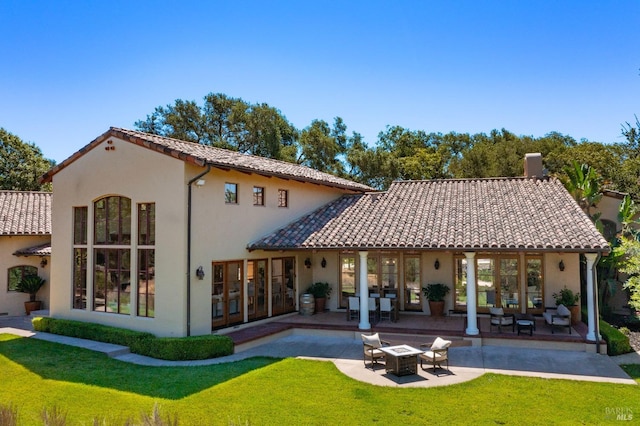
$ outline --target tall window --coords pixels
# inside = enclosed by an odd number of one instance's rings
[[[79,245],[87,245],[87,231],[88,213],[88,209],[85,205],[84,207],[74,207],[74,244]]]
[[[37,275],[38,273],[37,267],[26,265],[22,265],[14,267],[8,269],[8,291],[16,291],[18,284],[24,277],[32,275]]]
[[[254,186],[253,189],[253,205],[258,206],[264,206],[264,194],[265,190],[264,187],[258,187]]]
[[[355,265],[355,257],[351,254],[345,254],[340,257],[341,270],[340,273],[340,300],[339,298],[340,307],[348,307],[348,297],[357,295],[356,294]]]
[[[87,229],[88,219],[88,209],[85,205],[81,207],[74,207],[73,217],[74,219],[74,239],[73,256],[74,260],[73,273],[73,294],[72,307],[75,309],[86,309],[87,277],[87,249],[88,233]]]
[[[416,255],[417,256],[406,256],[404,259],[405,301],[405,310],[422,310],[421,276],[420,257]]]
[[[520,303],[520,265],[519,258],[512,255],[476,256],[475,261],[477,292],[477,307],[484,312],[491,307],[502,307],[510,310],[519,311]],[[467,309],[466,293],[467,289],[467,259],[461,256],[455,256],[455,304],[456,309]]]
[[[271,273],[272,275],[272,310],[274,315],[295,311],[295,301],[296,297],[295,290],[295,258],[290,257],[278,258],[272,259]]]
[[[393,256],[388,256],[369,255],[367,259],[367,276],[369,292],[372,293],[380,293],[384,298],[389,294],[393,294],[397,295],[398,271],[398,258]]]
[[[288,190],[283,189],[279,189],[278,192],[278,207],[288,207],[288,201],[289,199],[288,194]]]
[[[230,204],[237,204],[238,202],[237,189],[237,184],[233,183],[225,183],[225,203]]]
[[[155,203],[143,203],[138,205],[138,280],[137,315],[144,317],[154,317],[155,285]]]
[[[268,293],[267,288],[267,260],[261,259],[263,260],[249,260],[247,264],[248,300],[248,314],[249,320],[259,319],[267,316],[267,297]]]
[[[131,199],[124,197],[110,196],[97,200],[94,204],[94,247],[93,286],[94,290],[93,299],[93,310],[112,313],[129,314],[130,308],[131,273],[130,269],[131,219]]]
[[[544,287],[544,278],[542,257],[527,256],[525,259],[526,265],[526,273],[527,285],[526,289],[527,311],[540,312],[544,309],[543,301],[544,299],[543,291]]]

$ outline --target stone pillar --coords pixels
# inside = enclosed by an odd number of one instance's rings
[[[367,259],[368,252],[366,251],[360,251],[359,254],[360,258],[359,283],[360,311],[360,315],[359,330],[371,330],[369,319],[368,297],[369,299],[368,288]]]
[[[586,339],[590,341],[595,341],[600,339],[599,335],[596,339],[595,326],[596,317],[595,308],[594,276],[594,267],[597,257],[597,253],[586,253],[585,256],[587,261],[586,274],[587,282],[586,280],[587,298],[588,322],[588,331]]]
[[[479,335],[479,330],[477,324],[476,281],[475,270],[475,252],[464,252],[467,262],[467,287],[466,291],[467,299],[467,327],[465,331],[467,335]]]

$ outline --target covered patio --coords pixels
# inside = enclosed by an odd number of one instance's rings
[[[266,320],[217,331],[232,338],[236,346],[236,352],[240,352],[280,337],[296,333],[313,334],[338,337],[352,337],[359,340],[361,334],[379,333],[386,340],[393,344],[408,344],[416,347],[432,341],[438,336],[453,341],[452,346],[504,346],[528,348],[565,350],[591,352],[596,352],[596,343],[587,339],[588,329],[587,325],[581,322],[573,326],[570,335],[566,329],[558,330],[553,333],[542,317],[535,317],[536,328],[530,337],[529,332],[519,334],[510,328],[503,328],[501,333],[495,327],[491,328],[489,315],[478,314],[477,321],[479,331],[478,335],[470,335],[466,333],[467,320],[464,316],[456,315],[437,317],[401,312],[397,322],[385,321],[373,322],[370,330],[363,331],[359,329],[357,320],[348,320],[345,312],[326,312],[308,316],[295,313],[273,318]],[[606,353],[606,342],[600,341],[600,353]]]

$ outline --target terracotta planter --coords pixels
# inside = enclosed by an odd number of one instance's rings
[[[440,317],[444,316],[444,308],[445,302],[443,301],[429,301],[429,306],[432,318],[433,317]]]
[[[569,311],[570,309],[571,315],[571,325],[577,325],[580,321],[580,306],[578,305],[571,305],[573,306],[568,306]]]
[[[41,301],[28,301],[24,303],[26,315],[30,315],[31,311],[36,311],[41,309]]]
[[[326,298],[315,298],[315,313],[323,313],[325,310],[326,302]]]

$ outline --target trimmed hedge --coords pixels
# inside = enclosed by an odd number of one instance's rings
[[[621,331],[602,320],[600,320],[599,325],[600,329],[600,333],[605,341],[607,342],[607,354],[613,356],[632,352],[628,336],[624,335]]]
[[[131,352],[137,354],[165,360],[196,360],[212,358],[234,354],[234,342],[227,336],[214,335],[174,338],[157,338],[153,334],[97,324],[78,321],[43,317],[37,317],[32,322],[35,330],[55,334],[121,345],[128,346]]]
[[[632,352],[628,336],[627,336],[619,330],[611,325],[607,322],[601,319],[599,321],[599,331],[602,337],[607,343],[607,354],[611,356],[619,355]],[[582,320],[586,325],[588,316],[587,309],[583,307],[582,312]]]

